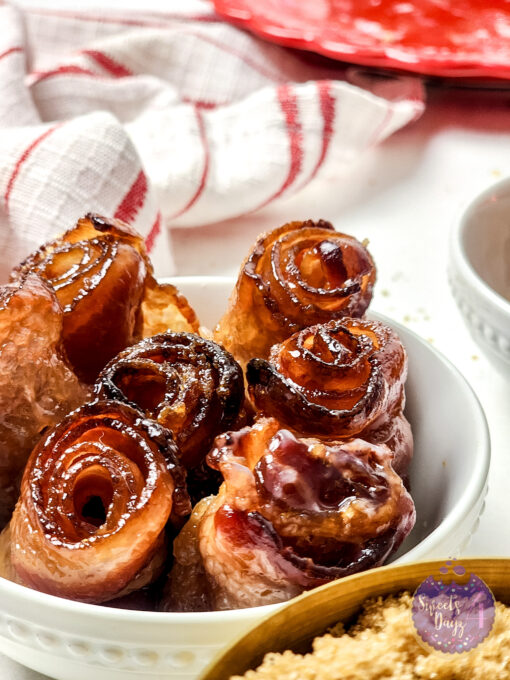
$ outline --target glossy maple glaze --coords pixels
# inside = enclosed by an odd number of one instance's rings
[[[296,0],[261,0],[256,3],[246,0],[215,0],[215,8],[219,13],[275,42],[294,47],[316,51],[331,57],[359,64],[398,68],[420,73],[442,76],[510,78],[510,6],[507,0],[458,0],[454,2],[440,2],[433,0],[317,0],[309,3]]]
[[[215,339],[224,346],[243,364],[253,357],[267,358],[271,346],[285,339],[294,332],[311,325],[346,316],[362,316],[370,303],[375,277],[375,266],[370,255],[362,243],[350,236],[336,232],[330,223],[322,220],[315,222],[310,220],[303,222],[291,222],[260,237],[242,266],[227,312],[220,321],[215,332]]]
[[[216,435],[234,426],[239,417],[244,400],[244,387],[242,370],[232,356],[216,343],[189,333],[168,332],[144,340],[122,352],[109,363],[101,373],[96,384],[95,391],[99,397],[113,399],[130,404],[172,431],[179,448],[180,460],[188,470],[200,467]],[[207,485],[206,470],[202,468],[201,486],[206,490],[198,495],[206,495]],[[215,474],[210,470],[210,476],[217,482]]]
[[[201,508],[201,516],[194,519],[196,530],[189,538],[197,543],[201,562],[195,558],[194,567],[203,570],[204,589],[213,608],[224,609],[254,606],[283,601],[301,592],[332,580],[382,563],[399,545],[412,528],[415,520],[414,503],[391,465],[392,455],[386,446],[376,446],[360,440],[324,443],[314,439],[301,439],[281,427],[275,419],[261,419],[254,426],[220,436],[208,457],[209,464],[222,472],[225,480],[217,497]],[[173,593],[174,603],[187,594],[180,592],[176,581]],[[181,553],[176,553],[177,569],[185,547],[180,545]]]
[[[17,581],[41,591],[87,602],[103,602],[141,588],[160,574],[166,557],[165,530],[168,520],[178,523],[191,510],[183,472],[177,460],[176,449],[170,432],[156,423],[142,418],[138,411],[116,402],[100,401],[84,406],[69,415],[36,446],[26,466],[22,482],[20,499],[11,521],[11,561]]]
[[[63,314],[53,290],[37,275],[29,274],[17,282],[0,287],[0,529],[8,521],[18,496],[21,473],[31,451],[43,431],[85,400],[88,393],[69,366],[61,342]]]

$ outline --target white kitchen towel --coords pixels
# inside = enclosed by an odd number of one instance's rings
[[[126,219],[144,235],[158,270],[168,273],[169,244],[166,240],[167,226],[197,226],[249,213],[302,189],[323,172],[353,161],[359,154],[420,115],[424,107],[422,85],[416,77],[371,78],[362,71],[269,44],[221,20],[208,0],[168,0],[165,11],[125,10],[20,9],[7,3],[0,7],[0,275],[40,243],[72,225],[86,211],[96,211]]]

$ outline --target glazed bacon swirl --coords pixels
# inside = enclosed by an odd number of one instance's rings
[[[169,432],[154,422],[145,420],[133,408],[113,402],[100,401],[82,407],[68,416],[36,446],[25,469],[20,497],[11,522],[11,560],[17,579],[23,584],[47,593],[86,602],[102,602],[141,588],[158,576],[165,558],[165,527],[169,519],[176,522],[191,510],[184,486],[184,473],[177,462],[175,445]]]
[[[276,342],[281,342],[295,332],[308,326],[347,316],[361,317],[370,303],[375,277],[375,265],[365,246],[353,237],[336,232],[330,223],[322,220],[315,222],[310,220],[303,222],[291,222],[260,237],[242,267],[231,301],[230,308],[221,320],[216,330],[215,339],[226,347],[240,361],[245,362],[254,357],[267,358],[271,346]]]
[[[61,337],[63,314],[53,291],[41,278],[34,274],[29,274],[20,281],[0,287],[0,529],[6,524],[17,501],[22,471],[32,449],[43,431],[57,422],[69,411],[85,401],[88,394],[69,366],[62,348]]]
[[[198,331],[198,322],[193,311],[183,296],[170,284],[158,285],[152,275],[152,268],[141,236],[124,222],[89,213],[61,237],[44,245],[18,266],[11,275],[15,280],[27,272],[36,272],[53,287],[64,312],[63,340],[68,357],[78,376],[87,383],[93,383],[99,372],[118,352],[147,335],[169,328]]]
[[[13,278],[28,271],[39,273],[53,288],[64,311],[63,341],[69,359],[79,377],[86,382],[91,383],[108,360],[122,349],[141,337],[142,321],[140,307],[144,291],[147,267],[139,246],[140,238],[128,226],[116,221],[89,214],[78,222],[77,226],[66,233],[60,238],[41,247],[14,270]]]
[[[397,548],[413,527],[415,519],[414,503],[391,466],[391,454],[386,446],[375,446],[361,440],[346,443],[334,442],[327,444],[311,439],[299,439],[272,419],[261,419],[252,427],[217,437],[215,448],[208,457],[209,464],[219,469],[225,480],[217,497],[207,507],[200,521],[198,539],[211,604],[218,609],[248,607],[284,601],[306,590],[344,576],[381,564]],[[174,589],[173,600],[178,601],[178,592]]]
[[[118,400],[141,410],[148,416],[171,430],[179,447],[181,461],[188,470],[201,464],[216,435],[230,428],[238,418],[244,397],[244,386],[241,368],[229,353],[215,343],[192,334],[168,332],[144,340],[122,352],[104,368],[97,381],[95,391],[99,397]]]
[[[272,349],[269,360],[252,359],[247,366],[247,379],[251,398],[259,411],[275,417],[287,427],[305,436],[314,436],[323,439],[342,439],[358,437],[377,443],[387,443],[394,452],[394,468],[401,474],[405,474],[412,454],[412,434],[403,413],[405,402],[404,386],[407,375],[407,356],[401,341],[393,330],[380,322],[347,318],[303,329]]]

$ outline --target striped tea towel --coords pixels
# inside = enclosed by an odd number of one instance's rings
[[[42,242],[72,225],[79,215],[92,211],[113,215],[132,223],[146,238],[158,272],[169,274],[169,247],[166,226],[196,226],[247,214],[304,188],[324,171],[351,160],[421,114],[424,106],[421,82],[415,77],[371,78],[357,70],[267,43],[220,20],[207,0],[166,0],[164,11],[150,10],[150,0],[136,10],[21,9],[0,3],[0,272],[3,277],[12,265]]]

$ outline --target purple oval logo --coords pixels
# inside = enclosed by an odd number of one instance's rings
[[[454,654],[469,651],[482,642],[488,635],[493,627],[495,615],[495,601],[491,591],[482,579],[473,574],[457,582],[449,572],[452,562],[446,562],[447,566],[443,567],[439,570],[442,575],[437,579],[431,575],[418,587],[413,597],[412,614],[413,623],[420,640],[437,651]],[[462,565],[456,564],[451,571],[458,576],[464,576],[466,572]]]

